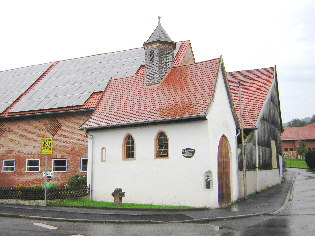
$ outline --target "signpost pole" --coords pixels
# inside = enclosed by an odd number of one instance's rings
[[[44,175],[45,180],[44,184],[45,188],[45,200],[44,198],[45,202],[44,200],[44,206],[47,206],[47,156],[46,154],[45,163],[45,177]]]
[[[47,206],[47,187],[50,187],[46,185],[48,184],[47,179],[48,175],[47,170],[47,155],[51,155],[53,151],[53,142],[52,138],[41,138],[41,154],[44,155],[45,155],[45,173],[43,175],[45,179],[44,184],[45,191],[44,196],[44,206]],[[51,179],[51,176],[50,177]]]

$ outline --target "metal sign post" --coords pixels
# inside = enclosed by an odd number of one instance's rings
[[[45,160],[45,173],[43,175],[45,179],[44,184],[45,189],[44,206],[47,206],[47,155],[51,155],[53,150],[53,143],[52,138],[42,138],[41,141],[41,153],[42,155],[46,155]]]
[[[45,157],[45,173],[44,177],[45,179],[44,184],[45,190],[44,205],[45,206],[47,206],[47,186],[46,182],[47,174],[47,154]]]

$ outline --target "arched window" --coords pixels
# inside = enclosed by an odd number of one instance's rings
[[[168,158],[168,138],[164,131],[159,131],[157,135],[155,141],[155,147],[156,153],[155,157],[158,158]]]
[[[123,152],[124,156],[123,154],[124,159],[134,159],[135,157],[135,146],[133,137],[129,134],[128,133],[125,137],[123,145]]]

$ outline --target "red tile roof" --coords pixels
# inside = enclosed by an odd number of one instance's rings
[[[274,80],[274,67],[258,69],[251,70],[247,70],[227,73],[227,78],[229,82],[230,89],[232,94],[234,106],[240,123],[240,113],[239,90],[239,86],[238,81],[242,82],[241,83],[242,111],[243,109],[242,115],[244,123],[244,128],[251,128],[255,127],[267,96],[271,88],[272,84]]]
[[[206,115],[207,110],[213,95],[215,83],[219,69],[220,59],[216,59],[208,61],[185,66],[173,67],[165,78],[156,86],[145,86],[145,68],[143,67],[135,76],[111,80],[107,87],[99,104],[90,118],[81,128],[87,128],[138,123],[172,119],[179,118],[201,116]]]
[[[315,123],[302,127],[288,127],[284,128],[284,132],[281,135],[281,139],[284,140],[315,140]]]

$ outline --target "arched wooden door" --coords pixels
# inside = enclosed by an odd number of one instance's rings
[[[230,203],[231,201],[231,196],[230,175],[230,163],[229,146],[227,138],[224,136],[222,136],[219,143],[218,152],[218,192],[219,206],[222,206]]]

